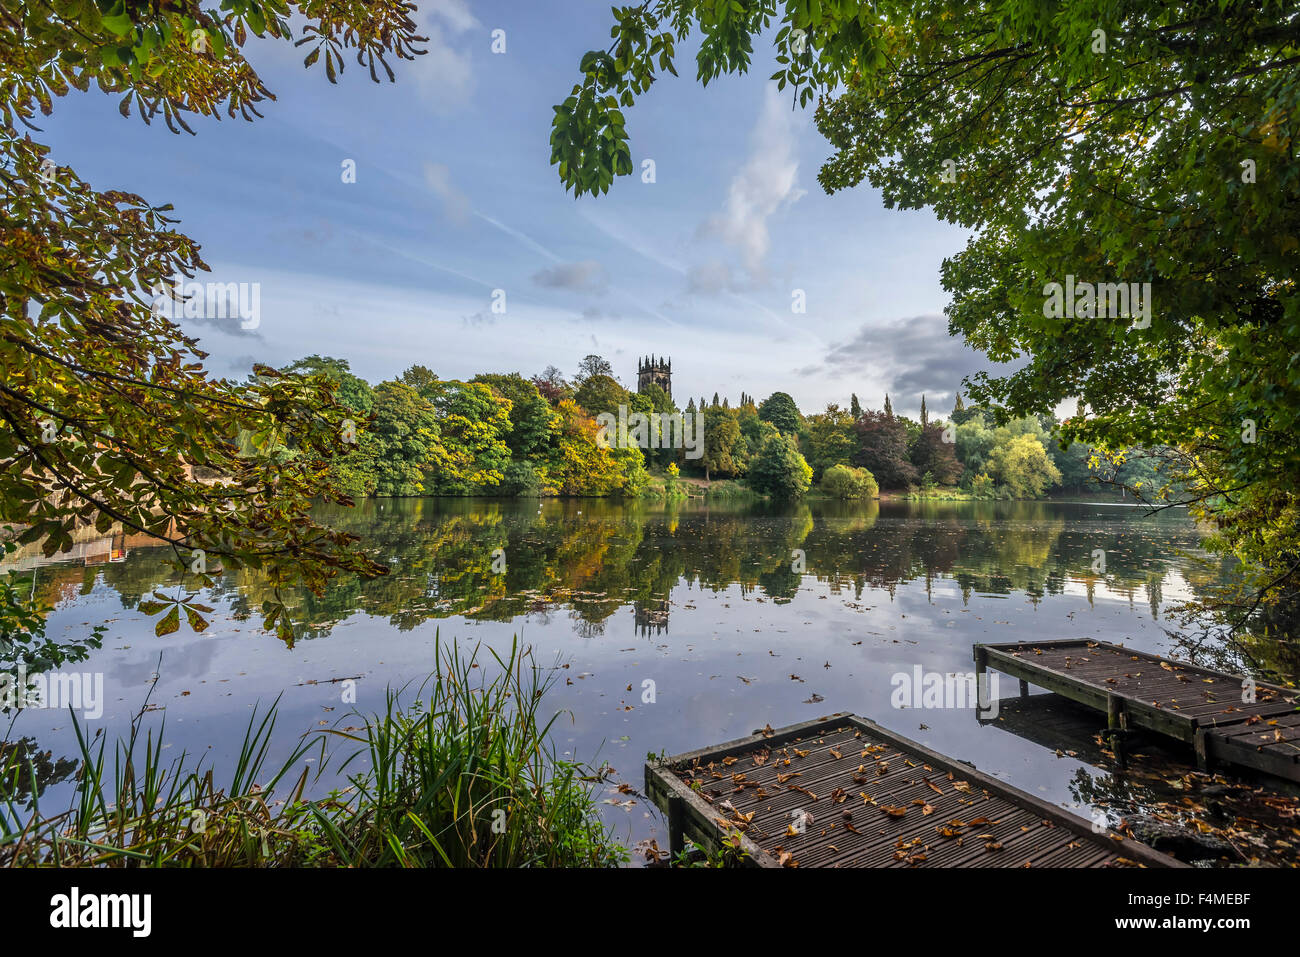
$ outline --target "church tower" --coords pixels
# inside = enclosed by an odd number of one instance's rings
[[[652,355],[638,362],[638,370],[637,385],[638,393],[643,393],[650,384],[658,385],[671,399],[671,359],[657,358]]]

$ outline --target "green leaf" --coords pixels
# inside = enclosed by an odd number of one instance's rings
[[[203,632],[208,626],[208,621],[202,617],[196,609],[199,606],[186,606],[185,610],[190,627],[196,632]]]
[[[161,637],[174,633],[179,629],[179,606],[173,605],[168,613],[159,621],[155,627],[155,632],[156,636]]]
[[[120,0],[109,13],[101,17],[101,24],[118,36],[127,36],[134,28],[134,24],[126,10],[124,4]]]

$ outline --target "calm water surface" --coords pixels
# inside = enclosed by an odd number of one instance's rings
[[[79,545],[78,558],[48,563],[27,552],[5,564],[31,577],[32,592],[54,606],[46,634],[55,641],[82,639],[94,624],[108,623],[105,646],[71,670],[104,672],[106,708],[95,728],[121,735],[152,689],[150,722],[165,721],[170,751],[206,755],[219,769],[229,766],[252,709],[281,696],[277,736],[283,753],[299,734],[331,726],[349,711],[332,679],[357,678],[358,709],[382,709],[386,687],[420,682],[432,668],[434,635],[506,648],[517,634],[543,664],[558,667],[550,708],[569,711],[556,725],[559,748],[577,758],[613,766],[601,811],[629,844],[652,836],[667,846],[660,816],[641,796],[616,793],[619,781],[640,789],[646,752],[678,752],[839,711],[855,712],[1083,815],[1145,784],[1109,774],[1090,738],[1073,748],[1048,741],[1008,701],[1004,721],[980,722],[970,708],[906,710],[891,705],[894,674],[970,672],[973,642],[1070,638],[1102,639],[1224,666],[1248,666],[1222,646],[1191,646],[1167,611],[1227,574],[1199,550],[1196,529],[1182,510],[1147,516],[1140,509],[1100,503],[810,503],[787,507],[424,499],[372,502],[322,513],[325,520],[359,534],[392,572],[379,580],[339,579],[323,599],[297,594],[290,603],[304,627],[292,646],[260,631],[258,610],[271,591],[255,573],[228,575],[197,600],[216,607],[207,631],[155,638],[152,620],[135,609],[155,588],[174,593],[160,550],[109,538]],[[49,753],[47,807],[64,807],[76,747],[67,713],[27,710],[8,734]],[[493,573],[493,550],[504,549],[506,573]],[[1015,695],[1014,681],[1002,678],[999,693]],[[655,701],[642,701],[647,680],[653,682]]]

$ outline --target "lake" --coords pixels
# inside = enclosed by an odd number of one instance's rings
[[[1120,774],[1090,734],[1071,747],[1046,741],[1023,702],[1007,701],[1000,717],[981,722],[972,707],[898,707],[915,673],[970,673],[973,642],[1070,638],[1103,639],[1227,668],[1252,667],[1239,652],[1170,617],[1170,609],[1222,580],[1227,566],[1200,551],[1196,527],[1181,509],[1148,515],[1140,508],[1105,502],[809,502],[789,506],[548,500],[408,500],[368,500],[354,509],[322,509],[320,518],[357,534],[392,571],[376,581],[339,578],[322,599],[298,593],[287,600],[303,628],[291,644],[261,631],[259,610],[272,591],[257,572],[228,574],[196,600],[215,607],[208,630],[154,637],[153,621],[136,609],[156,589],[176,593],[163,551],[119,536],[80,542],[75,558],[47,562],[29,548],[4,563],[31,578],[32,594],[53,606],[46,635],[59,642],[84,639],[94,624],[108,625],[104,647],[67,671],[103,672],[105,705],[91,729],[121,735],[149,697],[148,723],[165,721],[169,754],[203,754],[220,770],[230,765],[253,708],[281,697],[276,739],[285,753],[299,734],[349,722],[339,679],[353,679],[361,712],[382,711],[386,688],[408,685],[408,698],[432,668],[435,636],[505,649],[516,634],[555,675],[548,709],[569,711],[555,726],[555,741],[569,756],[615,769],[599,790],[602,813],[629,845],[652,837],[666,847],[666,828],[644,797],[615,790],[620,781],[639,791],[647,752],[675,753],[843,710],[857,713],[1080,814],[1117,816],[1182,800],[1187,768],[1176,762]],[[65,807],[76,748],[68,713],[28,709],[7,736],[41,754],[46,809]],[[996,694],[1015,699],[1015,682],[1003,676]]]

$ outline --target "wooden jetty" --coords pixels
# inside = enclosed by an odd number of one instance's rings
[[[1089,764],[1100,766],[1106,757],[1104,740],[1097,737],[1098,724],[1096,711],[1054,693],[998,698],[996,713],[976,711],[977,722],[982,726],[992,725],[1046,750],[1066,752]]]
[[[709,852],[733,845],[746,865],[764,867],[1048,867],[1183,866],[1179,862],[1121,834],[1095,825],[973,768],[888,731],[868,719],[842,713],[776,730],[766,728],[754,735],[646,764],[646,793],[668,816],[670,849],[676,855],[687,838]]]
[[[1080,639],[974,645],[977,678],[990,668],[1020,679],[1023,693],[1028,682],[1107,714],[1107,725],[1118,747],[1126,733],[1141,730],[1158,733],[1192,746],[1201,769],[1215,764],[1240,766],[1300,782],[1300,692],[1105,642]]]

